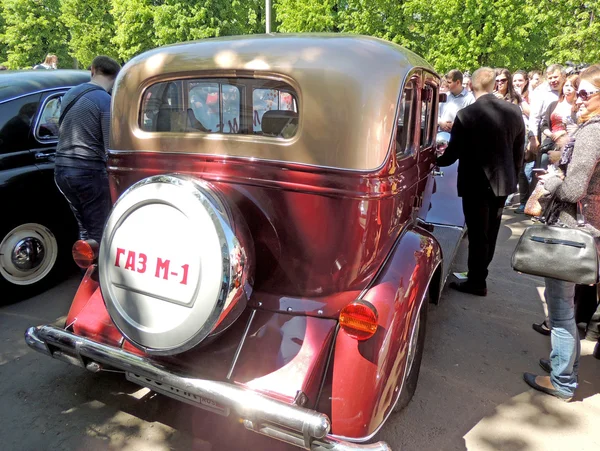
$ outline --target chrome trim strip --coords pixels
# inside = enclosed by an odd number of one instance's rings
[[[37,116],[33,130],[34,131],[33,135],[36,141],[41,144],[54,144],[58,143],[58,137],[45,140],[38,136],[38,129],[40,120],[45,107],[49,101],[61,95],[63,96],[68,91],[61,91],[58,88],[56,93],[52,93],[45,98],[40,108],[39,108]]]
[[[425,221],[419,218],[418,217],[417,222],[418,224],[429,225],[436,227],[451,228],[449,229],[462,230],[464,233],[466,226],[463,227],[454,225],[444,224],[435,222],[431,222]]]
[[[257,429],[250,421],[246,420],[243,423],[246,428],[263,435],[280,440],[304,449],[308,449],[312,451],[347,451],[358,450],[381,451],[392,451],[392,449],[387,443],[382,441],[372,444],[359,444],[341,440],[332,435],[327,435],[326,440],[312,440],[308,447],[305,443],[304,439],[301,435],[288,432],[274,426],[262,426]]]
[[[0,101],[0,105],[1,104],[15,100],[32,95],[37,94],[48,92],[56,90],[68,90],[77,85],[73,85],[73,86],[54,87],[41,90],[29,92],[24,94],[9,98],[9,99],[4,100]]]

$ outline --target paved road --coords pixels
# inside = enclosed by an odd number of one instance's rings
[[[540,319],[539,288],[543,286],[540,279],[514,273],[509,266],[510,255],[526,221],[507,210],[496,257],[492,266],[488,298],[478,298],[446,290],[440,306],[430,306],[426,347],[419,385],[414,399],[405,411],[390,418],[380,436],[396,450],[508,450],[512,451],[563,450],[600,450],[600,439],[597,432],[600,424],[600,362],[590,355],[591,347],[585,343],[581,364],[580,387],[574,402],[567,404],[528,389],[521,377],[523,371],[538,372],[537,359],[548,355],[549,340],[531,330],[531,323]],[[246,431],[242,426],[158,395],[149,394],[115,374],[91,374],[30,351],[21,337],[28,326],[55,321],[66,313],[78,281],[74,277],[40,296],[0,308],[0,448],[13,451],[24,450],[189,450],[210,451],[233,450],[261,450],[290,451],[294,449]],[[464,270],[466,240],[455,262],[455,270]]]

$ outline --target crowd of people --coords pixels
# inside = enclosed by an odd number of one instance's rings
[[[527,213],[528,200],[535,185],[544,199],[553,198],[558,224],[570,227],[582,227],[593,236],[600,251],[600,63],[581,70],[566,71],[560,64],[552,64],[543,73],[518,70],[512,74],[505,68],[480,68],[471,76],[454,69],[446,74],[442,88],[447,91],[447,101],[440,107],[439,132],[451,132],[448,150],[437,160],[440,167],[459,161],[458,192],[462,199],[469,240],[468,275],[464,282],[451,282],[450,287],[466,293],[483,296],[487,294],[486,280],[489,265],[492,260],[502,215],[508,196],[519,190],[520,204],[515,213]],[[587,340],[597,342],[593,355],[600,359],[600,311],[597,287],[579,286],[571,282],[545,277],[545,321],[533,324],[534,331],[551,336],[552,351],[549,359],[540,359],[539,365],[549,376],[524,373],[524,380],[533,388],[566,401],[571,400],[576,389],[580,352],[579,322]]]

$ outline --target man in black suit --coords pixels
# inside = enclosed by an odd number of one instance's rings
[[[438,166],[449,166],[459,159],[458,176],[458,195],[462,197],[463,209],[469,237],[468,278],[465,282],[451,282],[450,287],[463,292],[484,296],[487,294],[486,280],[488,273],[488,267],[493,257],[503,209],[507,196],[516,191],[518,174],[523,160],[525,137],[525,127],[519,107],[493,95],[495,76],[493,69],[485,67],[474,72],[472,78],[473,91],[477,102],[460,110],[453,125],[449,144],[443,155],[437,159]]]

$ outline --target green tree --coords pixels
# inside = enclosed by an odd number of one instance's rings
[[[403,13],[413,21],[407,28],[407,33],[402,41],[431,62],[441,72],[454,68],[473,69],[485,65],[495,67],[507,67],[512,70],[538,63],[542,57],[541,51],[537,57],[538,61],[527,61],[527,57],[533,59],[537,58],[532,54],[530,35],[535,25],[530,21],[531,8],[522,0],[436,0],[432,1],[418,0],[406,0],[402,5]]]
[[[60,19],[60,0],[2,0],[4,24],[3,42],[7,56],[8,65],[11,69],[26,68],[42,61],[47,53],[55,53],[59,59],[59,67],[72,67],[73,61],[69,54],[66,40],[67,32]]]
[[[261,32],[262,27],[260,14],[264,9],[262,1],[254,0],[246,1],[232,0],[166,0],[154,8],[154,25],[157,45],[162,45],[212,37]]]
[[[548,63],[571,61],[577,63],[595,63],[600,61],[600,46],[598,42],[600,34],[600,3],[596,0],[541,0],[532,19],[537,23],[546,25],[551,31],[544,47],[538,47],[543,53]]]
[[[154,13],[155,3],[159,3],[152,0],[112,0],[111,14],[113,18],[114,28],[114,35],[111,40],[115,51],[121,61],[125,61],[142,52],[150,49],[156,46],[156,40],[154,24]]]
[[[111,42],[114,32],[113,18],[110,12],[111,4],[104,0],[62,0],[61,7],[61,19],[69,33],[69,46],[70,54],[78,60],[81,67],[87,67],[92,61],[94,57],[101,54],[110,56],[114,58],[118,57],[117,52]]]
[[[7,53],[7,48],[4,39],[5,27],[4,12],[4,8],[3,3],[4,2],[0,1],[0,64],[6,63]]]
[[[296,32],[329,32],[338,31],[337,20],[338,2],[335,0],[277,0],[274,4],[274,8],[278,24],[277,31],[285,33]]]
[[[387,0],[345,0],[338,5],[338,27],[340,31],[379,37],[393,42],[406,44],[404,37],[408,25],[402,10],[401,4],[397,1]]]

